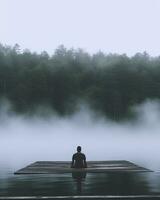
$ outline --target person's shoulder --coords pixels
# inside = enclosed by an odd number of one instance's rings
[[[85,154],[83,153],[80,154],[85,157]]]
[[[73,157],[77,155],[77,153],[75,153],[74,152]]]

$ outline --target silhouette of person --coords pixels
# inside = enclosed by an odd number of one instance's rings
[[[73,154],[72,159],[71,168],[87,168],[86,158],[85,154],[81,153],[81,146],[78,146],[77,149],[77,153]]]

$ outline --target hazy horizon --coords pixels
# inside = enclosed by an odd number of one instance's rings
[[[148,101],[134,108],[139,116],[136,121],[115,122],[105,119],[101,116],[96,117],[92,111],[84,105],[78,112],[71,116],[61,118],[54,115],[47,118],[43,117],[27,117],[14,114],[11,115],[7,113],[8,108],[4,106],[0,117],[1,121],[0,126],[0,144],[1,148],[0,155],[0,160],[1,164],[9,167],[13,170],[22,167],[38,160],[71,160],[72,155],[76,150],[76,146],[80,145],[82,146],[82,150],[86,155],[88,160],[128,160],[149,168],[156,171],[159,171],[160,160],[158,154],[160,150],[159,147],[159,128],[160,104],[156,101]]]

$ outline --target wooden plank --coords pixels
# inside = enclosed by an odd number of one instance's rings
[[[86,168],[78,169],[72,168],[70,167],[71,163],[72,162],[66,161],[38,161],[27,166],[15,172],[14,174],[43,174],[62,173],[82,172],[96,173],[103,172],[147,172],[151,171],[151,170],[144,168],[133,163],[128,161],[122,160],[111,160],[109,161],[88,161],[87,164],[88,167]]]

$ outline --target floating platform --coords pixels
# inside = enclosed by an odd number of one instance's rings
[[[112,161],[88,161],[87,164],[87,168],[78,169],[69,167],[71,166],[71,162],[65,161],[38,161],[27,166],[15,172],[14,174],[49,174],[66,173],[79,172],[96,173],[115,172],[151,172],[151,170],[141,167],[131,162],[123,160],[114,160]]]

